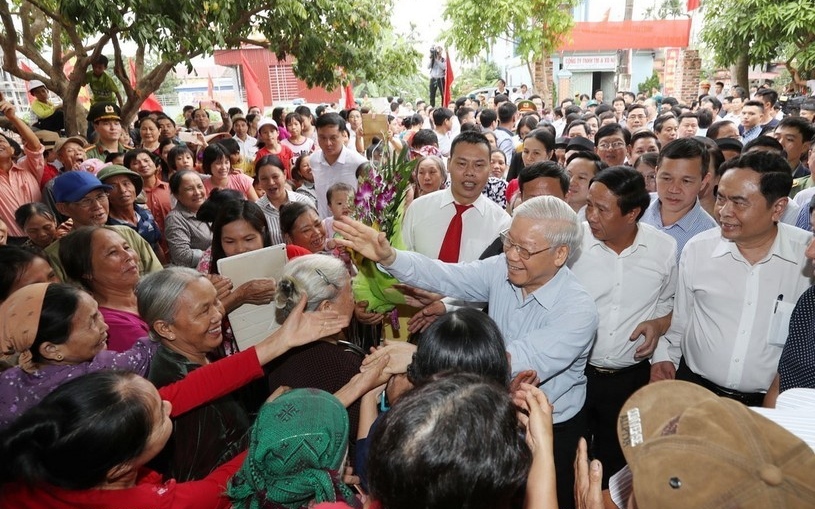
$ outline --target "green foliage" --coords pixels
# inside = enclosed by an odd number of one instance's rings
[[[656,70],[654,70],[651,76],[641,83],[637,85],[638,91],[639,93],[643,93],[650,94],[651,90],[655,88],[655,89],[660,90],[660,83],[659,76]]]
[[[100,54],[103,48],[113,46],[114,54],[109,69],[119,80],[125,101],[121,111],[124,118],[132,118],[142,100],[160,87],[168,73],[180,62],[192,67],[191,60],[198,56],[211,54],[217,49],[228,49],[250,44],[268,48],[280,59],[291,58],[295,75],[310,86],[321,86],[330,90],[350,80],[396,79],[416,73],[421,58],[405,38],[393,35],[390,20],[393,0],[154,0],[4,0],[0,5],[0,44],[5,56],[2,69],[24,80],[40,79],[64,100],[68,134],[84,131],[84,114],[76,100],[91,56]],[[152,61],[139,76],[134,88],[130,83],[130,74],[122,48],[136,47],[136,66],[141,69],[145,60]],[[39,70],[27,71],[20,68],[20,56],[29,59]],[[69,77],[63,70],[68,62],[74,63],[74,70]]]
[[[454,99],[462,96],[475,89],[494,86],[497,79],[501,78],[501,70],[495,62],[482,60],[477,65],[464,68],[460,71],[460,75],[455,76],[452,86],[452,95]]]
[[[750,65],[760,65],[779,59],[785,59],[802,71],[815,71],[815,11],[812,0],[707,0],[704,4],[704,26],[701,33],[702,40],[714,50],[716,64],[722,66],[734,65],[745,52]]]
[[[392,38],[394,45],[381,44],[391,36],[390,22],[391,0],[345,0],[338,2],[327,0],[192,0],[126,0],[115,2],[104,0],[62,0],[59,4],[59,12],[65,20],[72,20],[80,34],[85,37],[98,33],[99,27],[114,27],[120,40],[131,41],[146,48],[162,61],[184,62],[197,55],[210,54],[216,49],[237,47],[243,41],[257,39],[280,57],[294,56],[293,72],[311,86],[336,87],[347,76],[378,77],[387,74],[403,74],[415,71],[420,57],[415,51],[408,51],[402,41]]]
[[[646,18],[663,20],[663,19],[674,18],[681,16],[685,13],[685,2],[682,0],[661,0],[658,6],[656,2],[650,7],[644,10],[644,15]]]
[[[525,61],[533,61],[550,54],[557,48],[573,26],[571,9],[580,2],[576,0],[528,0],[520,2],[513,0],[448,0],[443,15],[452,27],[442,35],[445,43],[454,45],[462,57],[472,59],[488,48],[493,41],[500,38],[506,38],[513,41],[517,46],[517,54]]]
[[[404,76],[396,76],[386,77],[380,81],[367,81],[358,85],[354,89],[354,94],[356,98],[361,98],[362,94],[366,93],[371,97],[384,97],[388,96],[401,97],[408,101],[413,101],[418,98],[427,97],[428,91],[428,79],[417,71],[412,74]]]
[[[372,97],[378,97],[390,95],[403,97],[407,99],[425,95],[422,91],[427,88],[424,79],[418,71],[418,66],[421,61],[421,55],[415,47],[416,43],[412,28],[408,35],[396,34],[387,30],[380,44],[381,51],[377,56],[378,60],[368,69],[353,74],[356,82],[362,82],[355,89],[355,96],[359,97],[366,92]]]

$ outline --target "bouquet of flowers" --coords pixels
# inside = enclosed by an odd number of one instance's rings
[[[397,248],[404,248],[401,231],[404,209],[405,194],[410,184],[411,175],[416,163],[409,158],[409,151],[406,146],[399,152],[386,150],[378,168],[371,164],[365,173],[359,176],[357,191],[354,200],[354,218],[384,233],[392,245]],[[368,311],[383,313],[393,310],[396,304],[405,304],[405,297],[391,286],[398,283],[396,279],[378,269],[375,263],[355,253],[351,255],[359,272],[354,281],[354,296],[357,301],[368,301]]]

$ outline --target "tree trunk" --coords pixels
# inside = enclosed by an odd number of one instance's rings
[[[82,87],[82,82],[89,63],[89,56],[77,56],[74,67],[69,76],[66,77],[63,72],[54,73],[55,77],[65,84],[61,87],[64,92],[62,96],[63,102],[64,113],[66,121],[66,134],[69,136],[80,135],[85,136],[87,132],[86,110],[78,101],[78,97]]]
[[[633,16],[634,0],[626,0],[624,14],[624,20],[632,20]]]
[[[744,50],[739,57],[731,69],[731,80],[733,80],[739,85],[749,91],[749,79],[748,75],[749,67],[748,55],[746,50]]]
[[[545,104],[552,105],[552,92],[549,83],[550,79],[548,70],[549,60],[549,55],[544,55],[534,62],[534,78],[535,89],[541,97],[544,103]]]

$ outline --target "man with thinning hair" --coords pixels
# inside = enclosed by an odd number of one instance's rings
[[[555,461],[560,508],[573,507],[573,475],[572,462],[578,439],[585,433],[585,366],[598,321],[597,309],[593,299],[566,265],[568,258],[580,245],[583,230],[576,215],[564,201],[551,196],[543,196],[526,201],[516,209],[510,228],[502,235],[504,255],[464,264],[448,264],[419,254],[393,249],[383,235],[360,223],[344,217],[334,228],[344,236],[338,242],[379,263],[401,282],[467,301],[489,301],[489,314],[496,322],[504,337],[511,359],[513,375],[533,368],[542,382],[541,387],[553,405]]]

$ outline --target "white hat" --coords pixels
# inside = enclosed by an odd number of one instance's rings
[[[273,126],[275,130],[278,130],[278,125],[275,120],[272,119],[267,117],[263,117],[265,118],[261,119],[258,125],[257,129],[258,133],[262,130],[263,127],[268,126]]]
[[[45,85],[42,81],[38,80],[32,80],[30,81],[29,82],[29,90],[33,90],[40,87],[45,87]]]

